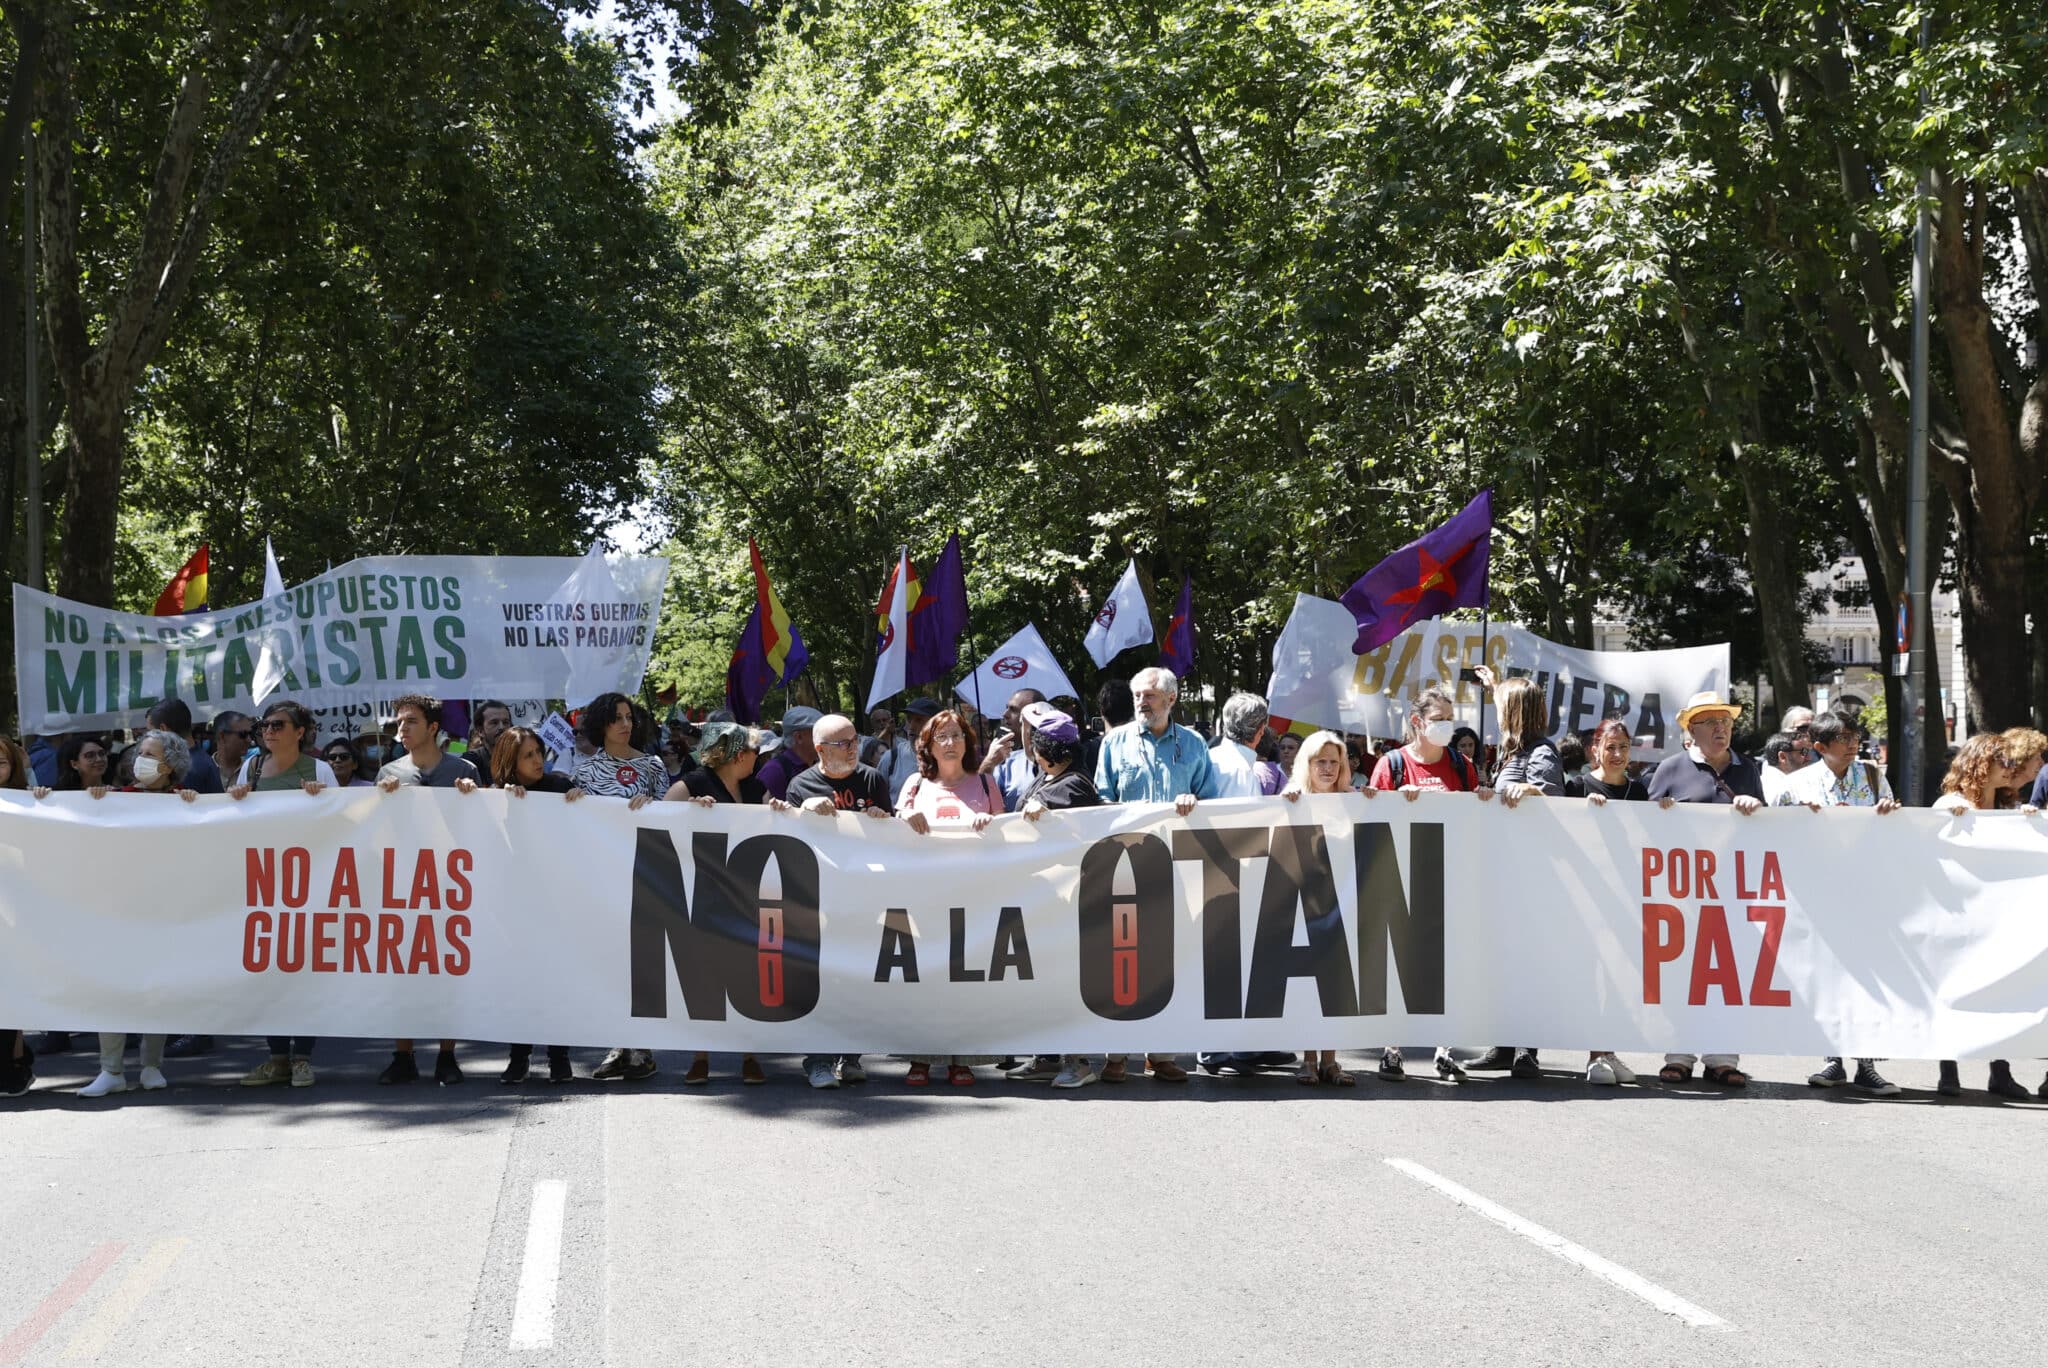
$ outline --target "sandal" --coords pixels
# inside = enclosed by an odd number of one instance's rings
[[[1355,1086],[1355,1078],[1335,1061],[1319,1066],[1318,1073],[1320,1081],[1330,1086],[1350,1087]]]
[[[1296,1082],[1305,1086],[1314,1086],[1318,1081],[1318,1072],[1312,1063],[1305,1061],[1297,1071],[1294,1076]]]
[[[1691,1066],[1668,1063],[1659,1070],[1659,1080],[1666,1083],[1676,1083],[1690,1081],[1693,1075]]]
[[[1706,1080],[1725,1087],[1738,1088],[1746,1086],[1749,1077],[1736,1066],[1707,1066],[1702,1073]]]
[[[920,1087],[929,1085],[929,1064],[924,1062],[913,1062],[910,1066],[904,1081],[907,1086]]]
[[[955,1064],[948,1067],[948,1083],[954,1086],[966,1087],[973,1086],[976,1080],[972,1070],[969,1066]]]

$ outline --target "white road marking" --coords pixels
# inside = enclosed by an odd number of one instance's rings
[[[563,1180],[536,1181],[511,1329],[511,1349],[545,1349],[553,1343],[567,1187]]]
[[[1727,1321],[1632,1272],[1408,1159],[1388,1157],[1383,1162],[1555,1255],[1582,1268],[1693,1327],[1701,1329],[1727,1331],[1734,1329]]]

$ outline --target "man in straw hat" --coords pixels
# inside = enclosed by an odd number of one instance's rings
[[[1662,761],[1649,779],[1649,797],[1666,808],[1676,802],[1732,805],[1740,814],[1753,814],[1765,805],[1760,767],[1732,749],[1734,722],[1743,709],[1714,690],[1694,694],[1676,720],[1689,739],[1686,748]],[[1706,1054],[1702,1060],[1706,1079],[1726,1087],[1743,1087],[1749,1079],[1739,1068],[1738,1054]],[[1665,1082],[1689,1081],[1697,1056],[1687,1053],[1669,1053],[1658,1077]]]

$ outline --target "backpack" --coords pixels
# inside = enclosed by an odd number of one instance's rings
[[[1445,752],[1452,758],[1454,770],[1458,775],[1464,787],[1462,791],[1470,791],[1477,787],[1477,777],[1470,761],[1453,746]],[[1390,775],[1394,788],[1399,789],[1405,785],[1405,746],[1398,746],[1387,755]]]

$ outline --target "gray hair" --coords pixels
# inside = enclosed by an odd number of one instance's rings
[[[1154,688],[1174,699],[1178,698],[1179,681],[1173,672],[1162,667],[1150,667],[1139,671],[1131,678],[1130,685],[1133,691]]]
[[[1269,709],[1266,700],[1259,696],[1248,692],[1239,692],[1230,696],[1222,708],[1222,727],[1225,736],[1232,741],[1249,746],[1269,721]]]
[[[142,740],[157,739],[163,751],[165,765],[170,771],[173,785],[182,783],[191,768],[191,754],[188,742],[181,736],[168,730],[154,729],[145,733]]]

